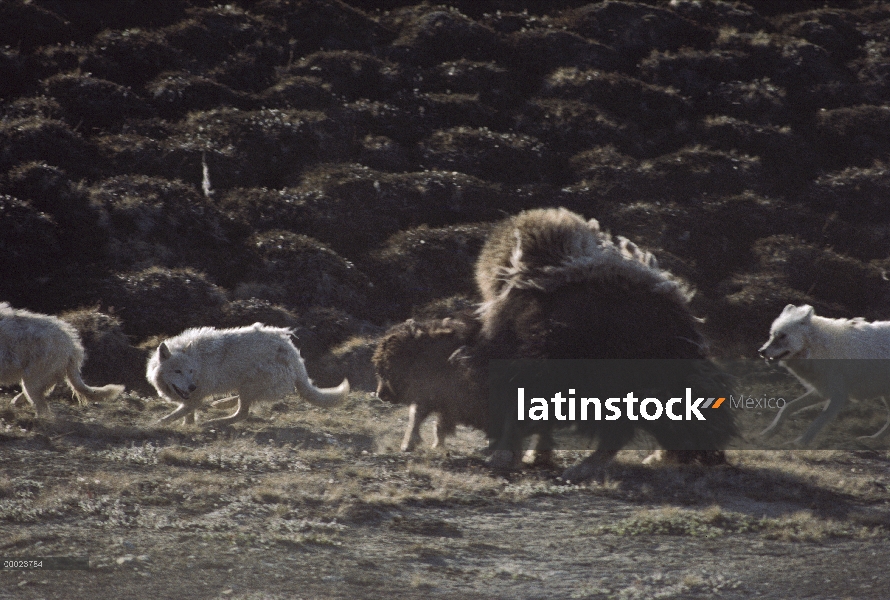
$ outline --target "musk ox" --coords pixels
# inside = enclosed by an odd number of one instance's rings
[[[475,274],[484,300],[479,312],[482,325],[469,362],[482,378],[489,359],[700,359],[683,363],[669,374],[673,383],[694,382],[698,386],[721,391],[719,373],[699,373],[707,348],[688,303],[692,295],[685,285],[659,266],[653,256],[626,239],[603,232],[595,220],[588,221],[564,209],[545,209],[522,212],[497,226],[482,249]],[[599,439],[597,450],[581,463],[568,469],[563,478],[575,481],[591,477],[641,430],[650,433],[666,451],[649,458],[714,464],[724,461],[722,449],[737,432],[730,410],[718,410],[703,423],[662,419],[652,420],[589,421],[578,424],[580,432]],[[548,421],[523,429],[506,417],[515,407],[515,396],[493,402],[489,431],[495,451],[491,460],[496,467],[515,463],[523,437],[568,424],[564,421]]]
[[[483,335],[491,338],[495,333],[493,327],[500,322],[497,315],[504,304],[511,289],[519,285],[533,284],[546,272],[566,261],[593,255],[600,241],[598,222],[593,219],[586,221],[576,214],[563,208],[540,208],[523,212],[507,219],[496,226],[489,235],[476,262],[476,284],[482,297],[479,315],[483,323]]]
[[[447,319],[410,320],[395,326],[386,333],[376,349],[372,359],[377,371],[377,395],[381,400],[409,405],[409,421],[401,447],[401,451],[413,451],[422,440],[419,433],[422,422],[431,414],[437,413],[436,436],[431,447],[442,447],[446,436],[452,434],[458,424],[485,430],[489,427],[487,392],[469,374],[459,357],[460,349],[473,341],[478,331],[479,323],[471,313],[461,313]]]

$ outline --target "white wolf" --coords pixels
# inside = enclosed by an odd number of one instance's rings
[[[204,399],[233,393],[238,395],[237,410],[230,416],[212,420],[206,423],[229,424],[240,421],[247,417],[251,404],[256,401],[275,400],[293,394],[295,386],[303,398],[318,406],[331,407],[343,402],[349,392],[349,382],[345,379],[338,387],[321,389],[315,387],[310,380],[299,352],[290,340],[291,330],[256,323],[252,326],[229,329],[216,329],[211,327],[193,328],[163,342],[149,360],[147,368],[147,378],[163,398],[179,405],[176,410],[162,418],[161,422],[183,417],[186,423],[194,423],[194,413]]]
[[[808,389],[807,393],[785,405],[761,435],[770,437],[792,408],[800,410],[827,401],[824,410],[797,441],[803,445],[808,444],[824,426],[836,417],[851,398],[857,399],[881,398],[890,393],[890,341],[890,321],[867,322],[861,318],[849,319],[835,319],[816,316],[812,306],[806,305],[798,307],[789,304],[772,324],[769,339],[758,351],[761,356],[770,360],[777,359]],[[890,425],[889,421],[875,435],[866,437],[878,438],[884,435]]]
[[[65,380],[81,403],[114,399],[124,391],[124,385],[108,385],[98,388],[87,386],[82,380],[80,371],[86,356],[77,331],[70,324],[55,317],[12,308],[8,303],[0,303],[0,385],[10,385],[21,383],[23,391],[12,400],[13,404],[18,405],[24,397],[33,405],[38,416],[48,415],[46,396],[55,385]]]

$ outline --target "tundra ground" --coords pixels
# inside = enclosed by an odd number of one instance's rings
[[[343,408],[326,411],[292,400],[262,407],[242,425],[223,430],[151,425],[168,407],[157,399],[128,394],[118,402],[79,407],[54,398],[55,421],[37,421],[29,411],[8,409],[9,393],[0,400],[0,555],[5,558],[89,556],[89,571],[0,570],[0,598],[143,597],[168,598],[544,597],[617,598],[882,597],[890,582],[884,562],[890,547],[890,453],[874,451],[729,451],[730,466],[713,469],[640,466],[643,450],[624,451],[600,480],[581,485],[560,486],[555,476],[583,453],[562,451],[556,468],[504,473],[487,469],[480,452],[485,442],[481,433],[461,428],[444,453],[424,448],[410,455],[397,451],[408,410],[384,404],[370,395],[355,392]],[[790,427],[805,427],[810,415],[793,418]],[[431,420],[423,432],[431,438]]]

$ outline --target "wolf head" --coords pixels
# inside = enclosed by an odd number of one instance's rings
[[[814,313],[813,306],[805,305],[799,307],[789,304],[772,324],[769,339],[759,350],[760,356],[771,360],[776,359],[805,358],[809,355],[808,338]]]
[[[188,400],[190,394],[196,390],[196,377],[198,365],[194,358],[182,352],[171,352],[165,343],[161,343],[153,360],[157,360],[157,367],[152,378],[153,385],[162,393],[172,398],[179,398],[183,400]]]

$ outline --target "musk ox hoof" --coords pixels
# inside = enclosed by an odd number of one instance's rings
[[[536,467],[551,467],[555,465],[554,458],[554,454],[552,450],[545,450],[539,451],[535,449],[530,449],[526,451],[522,462],[525,464]]]
[[[604,474],[604,469],[605,465],[581,462],[580,464],[570,467],[563,472],[561,479],[566,483],[578,483],[586,481],[596,477],[601,478]]]
[[[413,452],[417,445],[417,444],[402,443],[400,447],[400,451],[403,452]]]
[[[654,451],[642,461],[642,465],[663,464],[669,464],[669,456],[662,450],[656,450]]]
[[[516,469],[520,466],[521,462],[518,458],[518,455],[512,451],[508,450],[494,450],[486,462],[488,466],[495,469],[510,470]]]
[[[725,452],[721,450],[657,450],[644,460],[642,464],[648,464],[659,463],[667,465],[697,465],[707,467],[712,467],[727,464]]]

